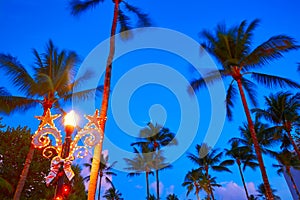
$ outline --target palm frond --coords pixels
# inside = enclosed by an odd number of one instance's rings
[[[43,60],[41,58],[37,50],[35,49],[32,50],[32,51],[35,58],[35,65],[38,66],[40,67],[38,68],[44,68]]]
[[[229,159],[229,160],[222,161],[220,164],[222,166],[226,166],[233,165],[234,164],[234,160]]]
[[[256,108],[257,104],[257,97],[256,99],[257,94],[256,89],[256,85],[254,83],[247,79],[243,77],[242,80],[242,84],[244,88],[247,93],[247,95],[250,100],[251,104],[255,106]]]
[[[277,76],[260,73],[255,72],[251,72],[251,77],[260,84],[262,84],[266,86],[267,87],[271,88],[276,86],[283,87],[300,88],[300,85],[297,83],[287,78],[285,78]]]
[[[244,58],[244,55],[248,55],[248,54],[250,51],[251,44],[252,40],[253,34],[254,29],[258,26],[260,21],[259,19],[254,19],[249,25],[245,31],[244,28],[244,27],[246,24],[246,21],[243,21],[240,26],[240,28],[243,28],[243,30],[241,36],[242,38],[237,42],[237,46],[241,46],[240,47],[239,51],[240,53],[241,54],[236,57]],[[244,26],[243,24],[244,22],[245,24]]]
[[[272,37],[268,40],[260,45],[251,52],[243,61],[242,65],[245,66],[261,66],[268,63],[276,59],[283,57],[282,53],[297,49],[299,48],[299,45],[297,45],[295,40],[292,38],[288,36],[284,35],[278,35]]]
[[[69,6],[71,9],[71,14],[76,16],[89,9],[92,9],[96,7],[100,2],[104,2],[104,0],[72,0],[69,2]]]
[[[231,170],[230,171],[227,167],[223,166],[219,166],[221,165],[217,166],[213,166],[211,167],[213,170],[221,172],[224,171],[232,173]]]
[[[0,186],[1,190],[8,193],[8,194],[12,194],[14,190],[14,189],[11,183],[5,179],[1,177],[0,178]]]
[[[151,26],[151,21],[148,15],[144,13],[138,8],[129,4],[125,1],[122,1],[124,4],[127,10],[135,14],[138,18],[138,22],[137,26],[140,27],[147,27]]]
[[[222,80],[222,76],[223,77],[229,76],[229,74],[227,70],[214,70],[216,71],[212,71],[206,74],[205,77],[195,80],[191,81],[190,83],[191,89],[197,90],[201,88],[200,87],[206,86],[208,84],[212,84],[216,81],[218,81]]]
[[[13,85],[14,85],[18,88],[20,92],[24,92],[25,95],[29,96],[33,96],[34,94],[33,89],[37,87],[36,83],[33,78],[29,73],[18,60],[14,57],[8,54],[0,54],[0,69],[4,70],[10,78],[12,81]]]
[[[227,117],[230,120],[232,120],[233,115],[232,110],[234,106],[234,102],[236,97],[238,93],[238,92],[234,85],[234,81],[232,81],[229,86],[226,93],[226,97],[225,101]]]
[[[217,39],[211,32],[207,30],[203,30],[203,31],[199,33],[199,37],[202,38],[206,39],[208,41],[206,42],[201,43],[201,48],[205,49],[209,54],[214,55],[214,51],[213,46],[215,46],[217,43]],[[218,58],[216,59],[219,61],[221,61]]]
[[[120,29],[119,31],[121,34],[121,38],[124,39],[130,39],[132,36],[132,34],[130,30],[132,29],[131,25],[130,24],[130,18],[121,10],[119,10],[118,15],[118,21],[120,25]]]
[[[266,110],[259,108],[254,108],[250,110],[252,111],[251,112],[255,114],[256,118],[259,119],[264,118],[270,121],[274,121],[271,119],[273,118],[272,113],[271,113]]]
[[[248,161],[246,160],[243,166],[243,171],[245,171],[246,167],[250,167],[253,171],[254,170],[260,165],[256,162],[252,161]]]
[[[90,98],[96,96],[94,95],[99,93],[97,92],[102,92],[103,90],[103,86],[99,86],[96,88],[88,89],[81,91],[75,92],[66,94],[63,96],[60,97],[66,102],[69,101],[73,99],[73,100],[80,101],[90,99]]]
[[[16,111],[17,110],[21,111],[25,111],[30,108],[36,107],[40,103],[39,100],[33,99],[29,97],[28,98],[19,96],[15,96],[7,95],[9,96],[3,95],[1,95],[0,98],[0,112],[2,112],[6,114],[10,114]]]

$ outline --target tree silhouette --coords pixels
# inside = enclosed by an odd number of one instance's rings
[[[130,29],[129,22],[130,18],[123,11],[120,6],[121,4],[130,12],[134,13],[138,19],[138,25],[141,27],[150,26],[149,18],[147,14],[143,13],[137,8],[131,5],[125,1],[119,0],[113,0],[114,7],[112,23],[110,35],[110,43],[109,54],[107,60],[104,81],[104,89],[102,99],[100,117],[99,121],[102,132],[102,139],[99,144],[95,146],[93,164],[92,162],[91,174],[88,192],[88,200],[94,200],[95,198],[96,189],[99,167],[100,162],[98,158],[101,156],[102,149],[102,145],[104,138],[105,127],[107,116],[110,88],[111,83],[112,63],[114,58],[115,50],[115,40],[116,28],[119,21],[120,26],[120,30],[125,38],[130,36],[129,32],[126,30]],[[87,10],[92,9],[96,6],[105,0],[71,0],[70,3],[71,11],[73,15],[78,15]]]
[[[284,53],[298,48],[294,39],[285,35],[277,35],[272,37],[255,48],[251,50],[251,46],[253,43],[253,31],[258,26],[259,20],[254,20],[247,26],[247,21],[242,21],[238,26],[234,26],[228,29],[225,25],[219,24],[213,33],[206,30],[202,31],[201,36],[207,41],[201,45],[207,52],[214,56],[221,65],[221,69],[212,71],[208,73],[204,77],[191,82],[191,87],[194,89],[198,89],[208,83],[213,83],[217,81],[220,81],[228,77],[232,79],[227,90],[225,102],[226,102],[227,115],[231,120],[232,116],[232,110],[234,106],[234,101],[238,93],[241,99],[244,110],[246,116],[258,161],[263,181],[266,188],[268,199],[273,199],[268,178],[262,157],[260,147],[257,140],[251,115],[246,97],[246,93],[254,106],[257,106],[255,95],[255,83],[245,77],[250,75],[253,80],[262,85],[269,87],[278,86],[282,87],[287,86],[299,88],[299,84],[288,79],[263,73],[255,72],[257,69],[274,60],[282,57]]]
[[[48,109],[54,108],[63,114],[65,113],[61,106],[63,103],[70,102],[73,97],[79,100],[84,100],[91,97],[95,90],[102,90],[101,85],[97,88],[90,89],[73,93],[73,89],[79,84],[91,76],[91,72],[87,72],[76,80],[73,80],[76,71],[75,67],[79,60],[77,55],[74,51],[59,50],[50,39],[46,47],[45,53],[40,53],[34,49],[33,53],[35,60],[34,65],[31,69],[33,74],[30,73],[30,68],[26,69],[15,57],[7,54],[0,54],[0,69],[6,72],[13,86],[23,95],[17,96],[12,95],[6,91],[0,92],[0,104],[5,105],[5,111],[9,113],[16,111],[24,112],[31,108],[41,105],[43,109],[43,116]],[[34,153],[34,147],[32,144],[27,155],[22,173],[17,187],[15,192],[14,199],[19,199],[25,183],[29,169]]]

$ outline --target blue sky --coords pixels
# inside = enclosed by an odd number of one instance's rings
[[[60,49],[64,48],[76,51],[84,61],[88,63],[89,57],[101,50],[101,43],[109,37],[113,9],[111,1],[106,1],[92,11],[84,13],[81,17],[73,17],[67,9],[67,1],[54,0],[50,1],[29,1],[12,0],[8,1],[0,0],[1,35],[0,40],[0,52],[13,54],[26,66],[31,66],[33,62],[32,47],[42,52],[47,41],[51,39]],[[256,29],[254,37],[254,46],[277,34],[288,34],[300,42],[299,11],[299,2],[295,0],[279,1],[259,1],[255,0],[250,3],[235,0],[223,1],[181,1],[163,2],[158,0],[146,1],[133,0],[128,2],[141,8],[150,15],[155,27],[168,29],[199,42],[198,33],[204,29],[212,30],[219,22],[225,22],[228,26],[237,24],[244,20],[252,21],[257,18],[261,19],[260,26]],[[105,147],[112,156],[112,160],[122,161],[119,155],[113,156],[116,146],[124,152],[131,151],[130,143],[135,141],[138,131],[137,127],[144,127],[149,120],[163,124],[176,134],[183,120],[179,98],[185,94],[178,94],[176,88],[169,88],[161,84],[160,75],[164,76],[167,71],[158,71],[156,75],[145,75],[141,78],[155,79],[154,84],[144,84],[132,93],[127,107],[134,123],[131,129],[119,124],[116,114],[112,113],[115,108],[124,103],[123,99],[117,96],[113,102],[116,107],[110,107],[106,131],[106,140]],[[186,152],[194,152],[195,144],[201,143],[209,128],[212,114],[212,106],[211,93],[206,90],[201,90],[194,99],[189,101],[198,102],[200,118],[199,126],[196,132],[185,131],[191,139],[182,140],[178,142],[189,146],[166,149],[166,154],[171,154],[180,148],[180,155],[172,162],[173,170],[166,170],[161,173],[162,191],[162,197],[173,192],[182,199],[186,199],[185,195],[186,191],[181,186],[186,172],[195,166],[186,158]],[[115,62],[113,72],[112,85],[113,89],[123,89],[134,82],[120,82],[128,77],[129,72],[136,73],[135,66],[146,67],[153,63],[161,69],[161,64],[177,71],[171,71],[171,75],[166,75],[166,80],[170,81],[179,74],[187,81],[192,79],[195,75],[195,69],[192,70],[187,61],[172,52],[147,49],[140,51],[134,51],[118,58]],[[121,171],[113,180],[116,186],[123,194],[125,199],[144,199],[145,195],[144,176],[127,178],[125,173]],[[218,190],[217,199],[240,199],[243,194],[242,185],[238,174],[215,173],[217,180],[225,186]],[[267,66],[264,71],[298,80],[300,75],[296,73],[296,64],[300,60],[299,51],[289,53],[283,58]],[[230,137],[239,135],[238,128],[245,119],[240,103],[237,100],[234,121],[230,122],[226,121],[215,146],[220,148],[228,147],[226,143]],[[15,126],[19,124],[28,126],[35,130],[39,122],[32,116],[41,114],[41,110],[38,108],[23,114],[16,114],[11,117],[4,117],[4,123]],[[268,166],[268,174],[270,178],[271,185],[278,190],[277,194],[284,199],[292,199],[283,178],[277,175],[270,167],[274,160],[266,158],[264,163]],[[262,182],[258,168],[255,172],[247,169],[245,178],[250,188],[254,188]],[[91,114],[94,107],[84,107],[78,112]],[[260,97],[269,94],[270,90],[260,89],[259,93]],[[0,79],[1,86],[9,87],[9,83],[4,79]],[[123,46],[130,45],[130,41],[119,41]],[[181,47],[182,43],[174,41],[174,48]],[[128,126],[133,122],[123,119],[125,125]],[[99,108],[99,100],[94,102],[96,108]],[[170,82],[171,86],[176,86],[176,79],[174,83]],[[16,123],[10,119],[21,119]],[[179,89],[187,86],[178,84]],[[195,199],[195,197],[191,194],[188,198]],[[122,169],[122,164],[119,164],[118,170]],[[151,184],[156,180],[151,177]],[[194,118],[191,114],[191,124]],[[232,171],[238,170],[233,166]],[[156,192],[152,187],[151,193]],[[105,54],[98,56],[105,58]],[[260,107],[264,103],[260,101]],[[221,121],[222,117],[216,119]],[[217,91],[215,87],[211,89]],[[111,141],[112,146],[107,141]]]

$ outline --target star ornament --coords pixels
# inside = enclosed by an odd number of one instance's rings
[[[97,108],[94,113],[94,115],[84,115],[85,118],[89,121],[86,125],[86,127],[88,127],[94,125],[97,127],[99,127],[99,119],[100,121],[99,111]]]
[[[51,115],[50,109],[48,109],[45,114],[44,116],[36,116],[34,117],[41,121],[40,125],[39,126],[39,127],[43,127],[47,125],[49,125],[51,127],[55,127],[55,125],[53,121],[54,120],[61,116],[60,114]]]

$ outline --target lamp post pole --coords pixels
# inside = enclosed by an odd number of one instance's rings
[[[65,131],[66,135],[65,140],[62,147],[61,158],[65,159],[66,158],[69,156],[70,149],[70,145],[72,141],[72,134],[74,130],[74,126],[72,125],[65,125]],[[65,175],[63,167],[64,163],[60,163],[60,166],[58,174],[58,180],[56,189],[55,200],[58,200],[63,199],[63,193],[64,175]]]

